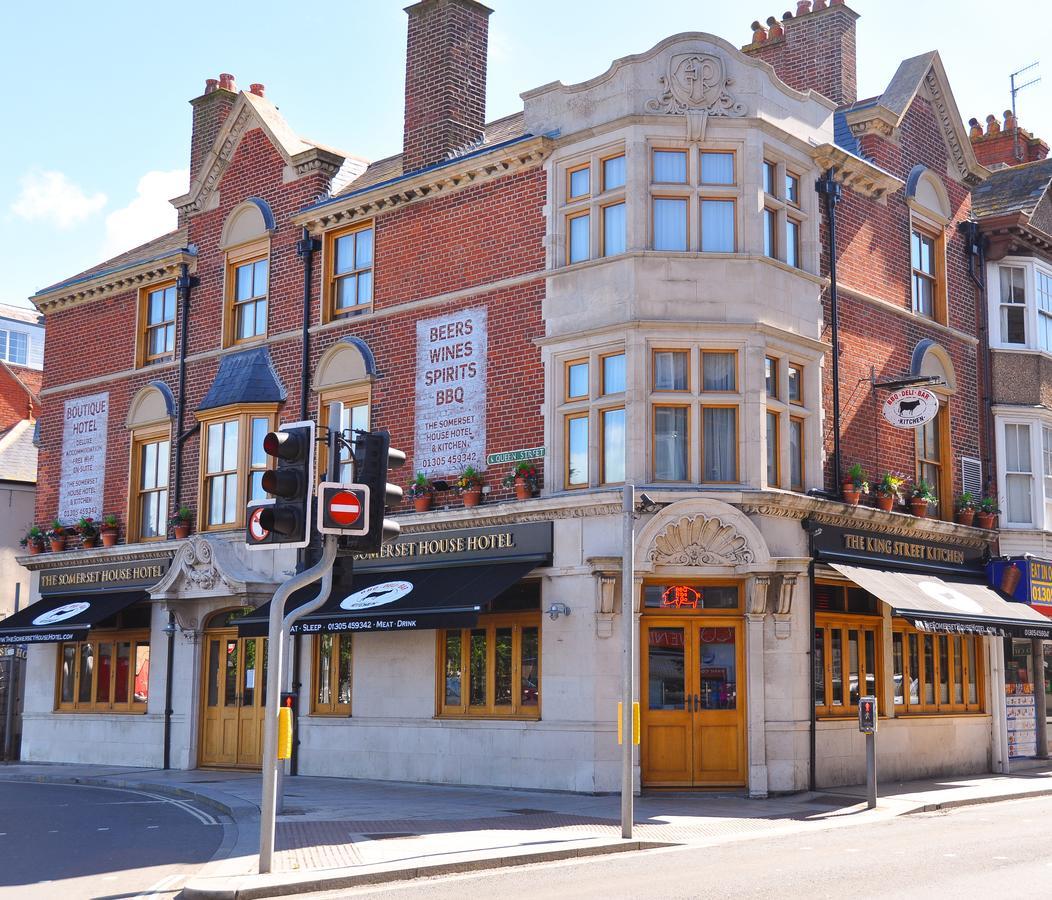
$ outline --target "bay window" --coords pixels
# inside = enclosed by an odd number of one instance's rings
[[[617,151],[610,155],[592,155],[585,161],[578,161],[566,166],[559,198],[561,219],[565,229],[562,264],[570,265],[586,261],[595,257],[608,257],[624,253],[627,248],[627,213],[624,196],[626,169],[624,152]]]
[[[1033,472],[1031,460],[1031,432],[1030,425],[1009,423],[1004,425],[1004,467],[1005,471],[1006,519],[1009,524],[1033,524],[1033,503],[1032,499],[1033,479]]]
[[[762,254],[797,268],[803,268],[802,248],[802,236],[806,213],[801,202],[800,176],[789,170],[785,163],[764,160],[762,167],[763,204],[761,214]]]
[[[623,349],[612,352],[594,352],[587,357],[565,360],[561,365],[563,375],[561,416],[563,424],[563,475],[565,488],[584,488],[592,484],[610,484],[623,482],[625,478],[626,456],[626,413],[624,400],[627,384],[626,358]]]
[[[202,421],[202,462],[199,522],[199,530],[210,530],[243,527],[246,503],[266,497],[262,487],[262,473],[269,467],[268,458],[262,449],[263,437],[273,428],[274,414],[272,409],[230,411],[220,409],[198,414]]]
[[[1047,352],[1052,352],[1052,276],[1037,268],[1035,274],[1039,345],[1041,349]]]
[[[738,195],[735,152],[728,150],[651,148],[650,246],[656,251],[671,252],[693,251],[731,253],[736,251],[736,204]]]

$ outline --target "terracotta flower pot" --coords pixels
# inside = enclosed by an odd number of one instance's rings
[[[462,492],[463,504],[466,507],[474,507],[480,504],[482,496],[481,487],[475,487]]]
[[[65,537],[50,539],[51,552],[59,552],[64,551],[66,545],[66,541]]]
[[[879,509],[883,511],[892,511],[894,507],[895,499],[894,495],[877,494],[875,498],[876,504]]]
[[[118,533],[115,529],[110,531],[102,531],[101,536],[103,547],[112,547],[116,545],[118,541]]]
[[[920,518],[926,517],[928,510],[929,504],[927,500],[919,499],[910,499],[910,505],[911,511],[914,516]]]
[[[996,514],[982,511],[976,511],[976,523],[979,528],[987,529],[991,529],[995,527]]]
[[[88,549],[95,548],[98,543],[98,536],[94,537],[83,537],[81,542],[83,549]]]
[[[35,555],[39,554],[43,551],[44,547],[43,542],[31,542],[27,545],[27,549],[30,555]]]
[[[1019,566],[1012,564],[1003,570],[1000,587],[1003,592],[1010,595],[1014,593],[1020,582],[1023,573]]]
[[[520,477],[516,477],[514,483],[514,489],[517,500],[525,500],[529,499],[533,496],[533,492],[525,478]]]
[[[188,524],[183,525],[177,525],[173,526],[175,539],[180,540],[186,539],[189,535],[192,527]]]
[[[853,485],[849,488],[845,485],[842,490],[843,502],[850,505],[855,506],[859,505],[861,495],[860,491],[856,490]]]
[[[414,507],[416,512],[424,512],[428,511],[432,508],[433,498],[431,494],[417,495],[413,499]]]
[[[960,509],[956,511],[955,518],[957,524],[968,526],[972,526],[975,518],[975,510],[970,508],[968,509]]]

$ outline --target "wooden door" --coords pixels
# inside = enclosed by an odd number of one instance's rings
[[[744,652],[740,622],[736,619],[655,617],[643,620],[641,640],[641,708],[643,784],[650,786],[673,787],[705,787],[738,786],[745,784],[745,753]]]
[[[265,674],[266,638],[238,639],[236,631],[208,631],[205,636],[204,659],[204,680],[200,766],[257,767],[261,764]]]

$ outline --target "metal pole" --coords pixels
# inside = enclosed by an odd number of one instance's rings
[[[867,772],[867,808],[872,809],[876,807],[877,803],[877,782],[876,769],[875,746],[876,734],[872,732],[866,734]]]
[[[1043,641],[1039,639],[1032,639],[1032,661],[1034,672],[1033,677],[1035,704],[1036,743],[1036,758],[1048,759],[1047,716],[1047,706],[1045,690],[1045,679],[1043,649]]]
[[[267,674],[267,700],[264,722],[264,747],[262,767],[262,790],[259,865],[259,873],[264,874],[271,872],[273,859],[278,786],[278,770],[277,747],[278,731],[277,712],[280,702],[286,644],[292,624],[299,618],[310,613],[325,603],[331,586],[332,565],[337,553],[337,536],[326,534],[321,558],[316,565],[292,577],[276,590],[270,606],[268,635],[270,662]],[[318,596],[287,615],[283,615],[286,600],[293,592],[314,582],[322,578],[322,587]]]
[[[626,484],[623,490],[623,560],[621,609],[623,630],[622,713],[621,729],[622,735],[622,764],[621,809],[622,838],[631,839],[633,831],[633,735],[634,612],[634,485]]]
[[[174,638],[176,629],[176,622],[174,610],[169,610],[168,626],[163,630],[167,636],[166,649],[166,666],[164,712],[163,729],[163,769],[168,771],[171,767],[171,728],[173,689]]]
[[[0,666],[6,667],[6,677],[1,679],[5,684],[5,716],[3,753],[0,757],[5,760],[13,760],[13,725],[14,707],[18,689],[16,678],[18,660],[14,652],[0,661]]]

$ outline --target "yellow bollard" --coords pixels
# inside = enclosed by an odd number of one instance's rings
[[[278,745],[277,758],[282,760],[291,758],[292,744],[292,710],[289,706],[279,707],[278,720]]]
[[[640,707],[638,702],[633,701],[633,722],[632,726],[633,734],[633,744],[640,745]],[[623,703],[619,700],[617,714],[617,739],[618,745],[621,745],[623,740]]]

